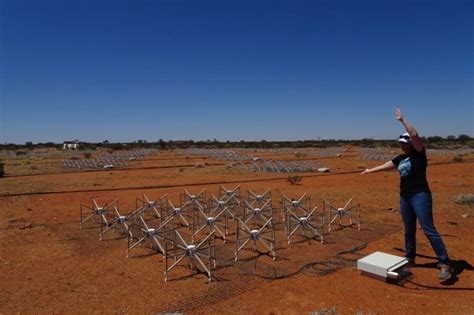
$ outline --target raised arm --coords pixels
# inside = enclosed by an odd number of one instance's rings
[[[370,169],[366,169],[360,174],[363,175],[369,173],[377,172],[382,171],[390,170],[395,168],[396,167],[394,163],[390,160],[383,164]]]
[[[424,147],[415,128],[407,121],[405,119],[400,109],[398,107],[395,111],[395,118],[401,122],[408,133],[409,133],[413,147],[416,151],[420,152],[422,151]]]

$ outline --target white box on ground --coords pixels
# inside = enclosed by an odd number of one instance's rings
[[[398,279],[398,274],[397,270],[409,262],[406,258],[405,258],[377,251],[369,255],[362,258],[357,261],[357,269],[362,271],[362,273],[371,276],[384,279],[391,278]]]

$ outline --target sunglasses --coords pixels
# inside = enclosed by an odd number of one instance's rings
[[[400,139],[410,140],[410,137],[405,135],[400,135],[399,138]]]

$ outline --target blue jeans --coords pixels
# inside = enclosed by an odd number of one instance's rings
[[[422,192],[409,196],[400,196],[400,211],[405,229],[405,242],[406,258],[413,261],[415,260],[416,252],[416,219],[418,219],[425,234],[429,240],[434,251],[440,263],[443,264],[450,265],[450,261],[445,246],[441,237],[434,226],[432,210],[432,197],[430,192]]]

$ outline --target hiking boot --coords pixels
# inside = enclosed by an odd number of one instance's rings
[[[440,267],[440,271],[438,275],[439,280],[442,282],[444,282],[448,280],[452,277],[453,273],[453,268],[450,266],[445,264],[441,264]]]
[[[398,270],[398,274],[397,279],[399,280],[407,278],[413,274],[411,270],[414,266],[415,265],[413,260],[408,259],[408,262],[399,269]]]
[[[415,261],[412,259],[407,258],[408,262],[401,268],[407,271],[411,271],[409,270],[415,266]]]

